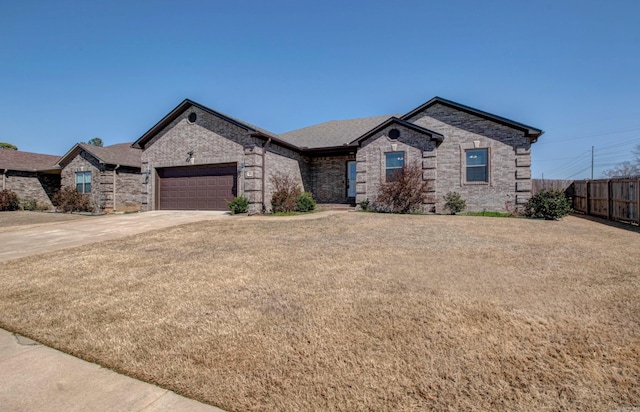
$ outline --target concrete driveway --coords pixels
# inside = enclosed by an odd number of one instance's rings
[[[226,212],[206,211],[151,211],[147,212],[121,215],[109,215],[92,217],[64,222],[60,222],[8,228],[0,233],[0,262],[57,250],[84,245],[92,243],[115,239],[131,235],[188,223],[207,220],[231,218]]]

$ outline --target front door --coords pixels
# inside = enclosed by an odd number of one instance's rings
[[[347,198],[356,198],[356,161],[347,161]]]

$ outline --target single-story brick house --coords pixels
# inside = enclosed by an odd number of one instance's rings
[[[52,207],[51,198],[53,194],[60,187],[60,176],[61,170],[57,163],[59,156],[26,152],[4,149],[0,149],[0,172],[2,175],[2,184],[1,189],[13,191],[23,200],[32,199],[41,205],[45,206]]]
[[[531,194],[531,146],[544,131],[536,128],[438,97],[404,114],[328,122],[278,135],[186,99],[136,141],[132,146],[141,150],[142,191],[142,210],[167,209],[226,209],[226,201],[235,196],[244,195],[250,200],[250,213],[258,213],[271,208],[269,202],[273,190],[271,177],[280,173],[292,175],[304,190],[311,192],[320,203],[354,203],[375,199],[379,185],[399,168],[414,164],[422,168],[424,181],[428,182],[422,209],[427,212],[444,212],[444,195],[450,191],[459,192],[467,203],[468,210],[512,210],[526,202]]]
[[[122,143],[104,147],[95,146],[83,143],[77,143],[65,155],[58,159],[57,164],[61,171],[61,187],[74,187],[81,193],[89,194],[96,211],[112,212],[117,211],[133,211],[140,210],[140,201],[142,184],[141,163],[141,150],[132,147],[132,143]]]

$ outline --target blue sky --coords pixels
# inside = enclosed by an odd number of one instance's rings
[[[63,155],[74,143],[100,136],[107,145],[137,139],[186,97],[277,133],[331,120],[408,112],[436,95],[542,129],[546,132],[533,147],[533,177],[558,178],[589,178],[592,145],[595,149],[595,176],[608,167],[631,158],[631,149],[640,142],[640,2],[636,1],[397,1],[139,1],[42,1],[2,2],[0,9],[0,139],[27,151]]]

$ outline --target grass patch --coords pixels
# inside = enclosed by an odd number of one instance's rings
[[[477,216],[496,217],[509,217],[513,216],[511,214],[506,212],[490,211],[483,211],[479,212],[467,212],[461,213],[461,215],[470,216]]]
[[[354,213],[341,213],[318,219],[286,220],[260,218],[202,222],[5,263],[0,273],[0,326],[90,361],[232,411],[275,410],[607,410],[640,406],[640,276],[637,269],[638,234],[570,216],[559,222],[518,219],[480,219],[462,216],[418,216]]]

